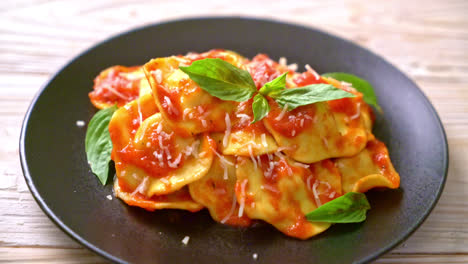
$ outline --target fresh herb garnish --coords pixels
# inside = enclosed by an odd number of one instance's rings
[[[246,101],[253,97],[257,90],[254,82],[249,72],[245,70],[238,68],[223,60],[216,58],[208,58],[192,62],[190,66],[179,68],[204,90],[212,95],[221,99],[240,102]],[[266,84],[258,90],[258,94],[254,98],[252,106],[254,117],[253,123],[259,121],[269,113],[270,109],[266,95],[272,98],[283,108],[287,103],[289,111],[297,107],[324,101],[339,99],[347,97],[354,97],[354,95],[328,84],[316,84],[298,88],[286,89],[286,72]]]
[[[117,106],[116,105],[103,109],[97,112],[90,121],[87,129],[85,141],[85,147],[88,163],[90,164],[92,172],[96,175],[102,184],[105,185],[108,179],[109,169],[109,163],[111,159],[112,143],[108,127],[113,114],[117,110]]]
[[[366,212],[370,209],[370,205],[364,193],[350,192],[329,202],[319,207],[306,215],[306,220],[313,222],[345,223],[355,223],[364,221],[366,218]]]
[[[345,91],[328,84],[315,84],[302,87],[290,89],[284,89],[278,92],[272,93],[271,96],[283,108],[287,103],[289,111],[290,110],[297,108],[297,107],[324,101],[339,99],[347,97],[354,97],[354,95]]]
[[[345,73],[339,72],[334,72],[330,73],[326,73],[321,76],[330,77],[339,81],[350,83],[355,89],[363,94],[363,98],[366,103],[373,106],[380,112],[382,112],[381,108],[378,104],[377,98],[375,94],[374,90],[371,84],[367,81],[352,74]]]
[[[179,67],[183,72],[189,75],[191,79],[197,83],[202,89],[214,96],[224,100],[242,102],[251,98],[257,90],[254,82],[249,73],[249,72],[236,67],[229,63],[221,59],[206,59],[195,61],[189,67]]]
[[[270,110],[270,105],[269,107],[268,100],[260,93],[255,96],[252,104],[252,108],[254,116],[254,120],[251,122],[254,123],[260,120],[266,116]]]

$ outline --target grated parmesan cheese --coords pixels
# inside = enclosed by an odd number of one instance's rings
[[[233,196],[231,207],[230,211],[229,212],[220,222],[224,224],[233,214],[236,207],[237,200],[236,199],[236,195],[233,194],[232,196]]]
[[[276,121],[280,121],[284,116],[288,108],[288,104],[285,104],[281,112],[275,119]]]
[[[185,245],[187,245],[190,239],[190,237],[189,236],[185,236],[182,240],[181,242]]]
[[[231,123],[230,118],[228,113],[226,113],[225,117],[226,129],[225,134],[223,140],[223,146],[226,147],[228,142],[228,139],[231,133]]]
[[[353,120],[359,117],[361,112],[360,109],[361,104],[359,103],[357,103],[357,111],[354,115],[349,118],[352,120]]]
[[[248,149],[250,157],[254,164],[255,169],[257,169],[258,165],[257,167],[257,162],[253,154],[252,146],[250,143],[248,146]]]
[[[175,160],[173,162],[169,161],[168,162],[169,167],[173,168],[177,168],[180,162],[182,157],[182,153],[179,153],[179,154]]]
[[[139,120],[140,126],[143,121],[141,109],[140,104],[140,100],[136,100],[137,102],[137,107],[139,116]]]
[[[149,176],[145,176],[143,180],[132,193],[131,195],[133,196],[134,195],[138,193],[142,194],[144,195],[146,191],[147,187],[147,183],[148,183]]]
[[[158,84],[160,84],[162,81],[162,71],[160,69],[156,69],[156,70],[151,71],[151,74],[153,74]]]
[[[168,112],[169,114],[173,114],[177,115],[179,113],[177,109],[172,103],[172,102],[169,97],[165,96],[164,95],[164,99],[163,99],[166,104],[167,104],[168,108]]]
[[[81,127],[85,126],[85,122],[82,120],[77,120],[76,122],[76,126]]]
[[[111,195],[107,195],[106,197],[108,200],[112,200],[112,196]]]
[[[279,61],[279,64],[283,66],[287,66],[287,59],[284,57],[280,57],[278,63]]]
[[[261,135],[261,139],[262,143],[265,148],[269,145],[267,145],[266,137],[265,133],[262,133]]]
[[[312,190],[314,197],[317,207],[318,207],[322,205],[320,199],[318,195],[317,188],[319,184],[319,182],[320,181],[316,180],[312,187]]]
[[[241,184],[241,197],[239,210],[238,215],[238,217],[242,217],[243,216],[243,212],[245,205],[245,188],[248,181],[247,179],[244,179],[242,183]]]
[[[115,95],[127,101],[130,99],[116,90],[109,86],[103,86],[103,89],[106,89]]]
[[[305,67],[307,71],[314,75],[315,79],[318,80],[320,79],[320,75],[314,70],[313,70],[309,64],[306,64]]]

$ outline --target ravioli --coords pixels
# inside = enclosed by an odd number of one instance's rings
[[[122,66],[112,66],[102,71],[94,80],[94,90],[89,93],[89,97],[94,106],[99,109],[102,109],[116,104],[120,107],[136,99],[143,94],[140,90],[140,88],[144,88],[146,93],[149,91],[145,88],[148,84],[141,66],[128,67]]]
[[[220,132],[226,130],[225,115],[230,114],[235,110],[236,104],[231,101],[224,101],[212,96],[207,92],[198,87],[187,75],[179,69],[179,66],[188,66],[195,60],[206,58],[220,57],[237,66],[241,66],[245,59],[239,55],[235,53],[227,51],[215,51],[204,54],[194,54],[184,57],[180,56],[176,56],[154,59],[145,64],[143,68],[150,84],[158,106],[164,118],[174,124],[176,123],[179,128],[187,130],[191,133],[196,134],[208,131],[213,132]]]
[[[125,184],[126,190],[137,191],[147,197],[169,194],[202,177],[209,171],[213,157],[212,146],[215,142],[206,134],[195,137],[172,130],[162,118],[160,113],[156,113],[144,119],[140,119],[140,111],[135,109],[143,99],[148,100],[149,94],[117,110],[109,124],[109,128],[112,141],[115,142],[112,157],[116,165],[116,173],[121,185]]]
[[[234,190],[236,182],[236,172],[235,163],[236,161],[234,156],[220,156],[215,157],[212,165],[208,173],[199,180],[189,184],[189,190],[193,200],[203,205],[209,210],[210,214],[215,221],[225,224],[236,226],[247,226],[251,224],[251,220],[245,215],[239,217],[239,207]]]
[[[360,152],[365,146],[371,129],[369,108],[365,107],[360,98],[343,98],[345,99],[334,100],[335,102],[322,102],[299,107],[291,111],[286,112],[277,105],[276,102],[271,102],[272,109],[267,117],[263,121],[267,129],[273,136],[281,149],[290,157],[300,162],[311,163],[330,158],[348,156],[352,156]],[[357,110],[351,116],[348,109],[343,113],[340,105],[349,106]]]
[[[271,224],[286,235],[302,239],[306,239],[311,237],[326,230],[331,225],[328,223],[308,222],[305,217],[305,214],[310,212],[317,208],[317,193],[311,189],[316,187],[316,177],[318,176],[313,174],[304,166],[293,165],[292,161],[286,158],[274,156],[264,155],[260,157],[260,162],[243,157],[237,157],[237,171],[236,196],[241,205],[241,211],[243,209],[249,218],[263,220]]]
[[[186,187],[167,195],[155,196],[149,198],[137,192],[134,193],[123,191],[119,184],[119,180],[117,178],[114,182],[114,190],[115,196],[121,199],[126,203],[131,206],[135,206],[143,208],[149,211],[153,211],[157,209],[178,209],[187,210],[192,212],[196,212],[204,208],[203,206],[195,202],[191,197]]]
[[[224,155],[234,155],[247,156],[254,155],[256,156],[264,154],[276,152],[278,147],[274,139],[261,122],[252,123],[253,119],[253,114],[251,106],[253,99],[238,104],[233,118],[226,114],[225,121],[228,125],[228,127],[223,135],[223,140],[219,144],[221,151]]]
[[[358,154],[352,157],[336,159],[336,164],[342,175],[342,184],[344,192],[365,192],[372,188],[383,187],[394,189],[399,187],[400,179],[399,175],[394,168],[389,157],[388,151],[384,144],[376,139],[373,139],[367,143],[366,148]]]

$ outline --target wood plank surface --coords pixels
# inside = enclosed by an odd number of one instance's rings
[[[18,150],[19,135],[24,114],[35,94],[60,67],[88,47],[117,33],[139,26],[157,22],[186,17],[203,16],[242,15],[276,19],[316,27],[353,41],[384,57],[411,77],[431,100],[438,112],[445,127],[449,143],[450,159],[448,180],[442,197],[433,212],[422,226],[404,243],[375,262],[378,263],[468,263],[468,173],[464,167],[468,161],[468,1],[405,1],[401,0],[391,1],[378,0],[316,1],[235,1],[144,1],[101,0],[97,1],[3,0],[0,4],[0,146],[0,249],[0,262],[11,263],[102,263],[104,259],[85,249],[63,233],[48,219],[35,202],[25,184],[19,161]]]

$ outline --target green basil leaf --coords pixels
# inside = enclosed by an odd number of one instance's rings
[[[283,108],[287,103],[289,111],[300,106],[312,104],[318,102],[333,100],[349,97],[354,97],[354,95],[343,90],[337,88],[332,85],[326,84],[315,84],[297,88],[285,89],[278,92],[271,93],[270,96]]]
[[[326,77],[330,77],[339,81],[343,81],[352,84],[352,87],[363,94],[363,98],[366,103],[373,106],[380,112],[382,112],[381,108],[378,104],[378,101],[373,88],[371,84],[367,81],[352,74],[337,72],[333,72],[331,73],[326,73],[322,75]]]
[[[366,212],[370,209],[370,205],[364,193],[350,192],[329,202],[319,207],[306,215],[307,220],[313,222],[345,223],[352,223],[361,222],[366,219]]]
[[[249,72],[236,67],[229,63],[219,58],[210,58],[194,61],[189,67],[178,67],[204,90],[214,96],[224,100],[241,102],[250,99],[257,90],[254,82]]]
[[[268,101],[265,97],[260,94],[257,94],[254,98],[252,105],[253,114],[255,119],[251,122],[254,123],[264,118],[269,113],[270,109],[270,107]]]
[[[113,114],[117,110],[117,106],[115,104],[114,106],[100,110],[93,117],[89,123],[85,140],[85,146],[88,162],[90,164],[92,172],[96,175],[102,184],[105,185],[108,179],[109,169],[109,163],[111,159],[112,143],[108,127]]]
[[[271,81],[266,83],[259,91],[262,95],[269,95],[270,93],[279,91],[285,89],[286,85],[286,80],[287,72],[286,72]]]

